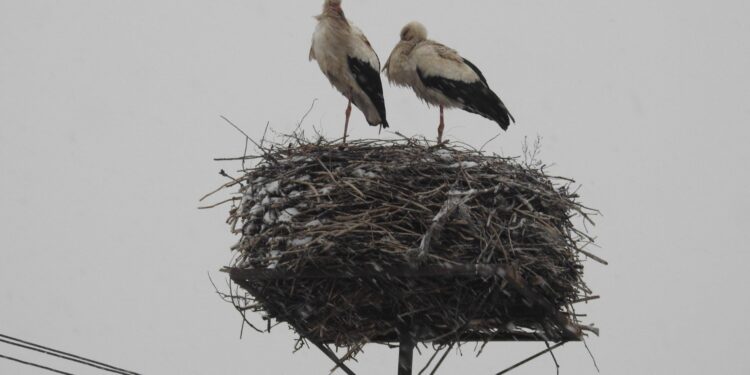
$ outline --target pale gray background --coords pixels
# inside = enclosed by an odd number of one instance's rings
[[[244,139],[218,118],[225,114],[257,138],[268,120],[278,131],[290,130],[316,97],[320,99],[304,128],[321,127],[327,135],[340,136],[345,102],[307,58],[311,32],[322,1],[72,0],[62,1],[0,0],[0,331],[150,374],[325,374],[332,364],[314,349],[292,355],[293,335],[283,327],[269,336],[249,333],[239,341],[240,320],[232,308],[216,298],[205,274],[224,280],[217,270],[229,261],[232,238],[225,225],[226,208],[199,213],[197,199],[223,181],[216,172],[238,165],[213,163],[212,157],[241,155]],[[747,276],[750,200],[747,196],[750,123],[750,59],[748,1],[602,0],[548,1],[346,0],[346,13],[365,30],[383,61],[387,58],[403,24],[415,18],[425,23],[434,38],[456,48],[480,66],[520,122],[488,147],[492,151],[517,156],[525,137],[544,136],[542,156],[553,172],[579,179],[585,202],[605,212],[594,232],[611,267],[587,262],[587,281],[604,298],[583,308],[603,331],[589,342],[605,374],[750,374]],[[467,346],[462,357],[450,357],[441,374],[491,374],[542,348],[541,344],[493,344],[476,360]],[[434,136],[438,111],[426,108],[409,91],[386,86],[390,124],[403,134]],[[477,116],[451,110],[446,137],[478,145],[500,132],[497,126]],[[354,367],[361,374],[395,374],[396,352],[372,346]],[[557,353],[565,374],[595,374],[583,345],[570,344]],[[0,344],[0,352],[40,361],[82,374],[98,373],[48,360]],[[519,374],[554,374],[551,358],[545,357],[515,372]],[[356,111],[352,127],[352,137],[377,137]],[[0,374],[39,374],[34,370],[0,360]]]

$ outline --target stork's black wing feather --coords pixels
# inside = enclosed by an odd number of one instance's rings
[[[481,80],[473,82],[467,82],[445,78],[446,77],[427,75],[419,69],[417,69],[418,74],[423,84],[429,88],[440,91],[445,96],[462,104],[462,109],[472,113],[478,114],[496,122],[505,130],[510,126],[511,121],[515,122],[515,120],[499,97],[491,90],[487,84],[484,76],[476,66],[466,60],[463,61],[477,73]]]
[[[463,62],[468,66],[480,77],[481,81],[487,84],[487,81],[485,77],[478,67],[468,60],[464,58]]]
[[[383,128],[389,127],[386,117],[386,110],[383,92],[383,88],[381,79],[380,72],[365,61],[349,56],[348,61],[349,68],[355,78],[357,83],[370,99],[376,108],[383,122]],[[380,125],[378,124],[370,124],[373,125]]]

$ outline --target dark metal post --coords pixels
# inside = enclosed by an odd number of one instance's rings
[[[400,329],[399,358],[398,375],[412,375],[413,357],[413,352],[415,345],[411,330],[407,328]]]

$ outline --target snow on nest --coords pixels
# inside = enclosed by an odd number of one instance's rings
[[[478,167],[480,164],[476,162],[470,161],[463,161],[465,162],[461,162],[450,165],[450,168],[462,168],[466,169]]]
[[[376,178],[379,176],[378,175],[372,172],[359,168],[356,168],[352,173],[353,176],[360,178],[366,177],[367,178]]]
[[[312,242],[314,238],[310,237],[304,237],[306,238],[297,239],[293,239],[291,243],[291,245],[297,247],[306,245]]]
[[[450,150],[446,149],[437,149],[433,154],[439,158],[444,161],[449,162],[453,161],[454,159],[453,155]]]
[[[284,210],[278,218],[277,221],[281,223],[291,223],[294,217],[300,214],[299,210],[295,208],[288,208]]]

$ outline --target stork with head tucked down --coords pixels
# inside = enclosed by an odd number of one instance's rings
[[[382,83],[380,76],[380,61],[363,32],[347,20],[341,7],[342,0],[325,0],[322,14],[316,17],[318,24],[313,36],[312,46],[310,52],[310,60],[317,60],[318,64],[333,86],[347,98],[349,103],[346,112],[345,128],[343,142],[346,142],[352,103],[363,112],[368,123],[372,126],[380,125],[384,128],[388,128]]]
[[[384,70],[390,82],[400,86],[411,87],[418,97],[430,105],[440,106],[440,122],[438,130],[438,143],[442,143],[442,138],[444,127],[444,108],[459,108],[482,116],[498,123],[506,131],[511,122],[515,120],[499,97],[491,90],[483,74],[477,67],[454,50],[434,41],[427,39],[427,30],[421,23],[413,22],[406,25],[401,32],[401,40],[394,49],[385,65]]]

